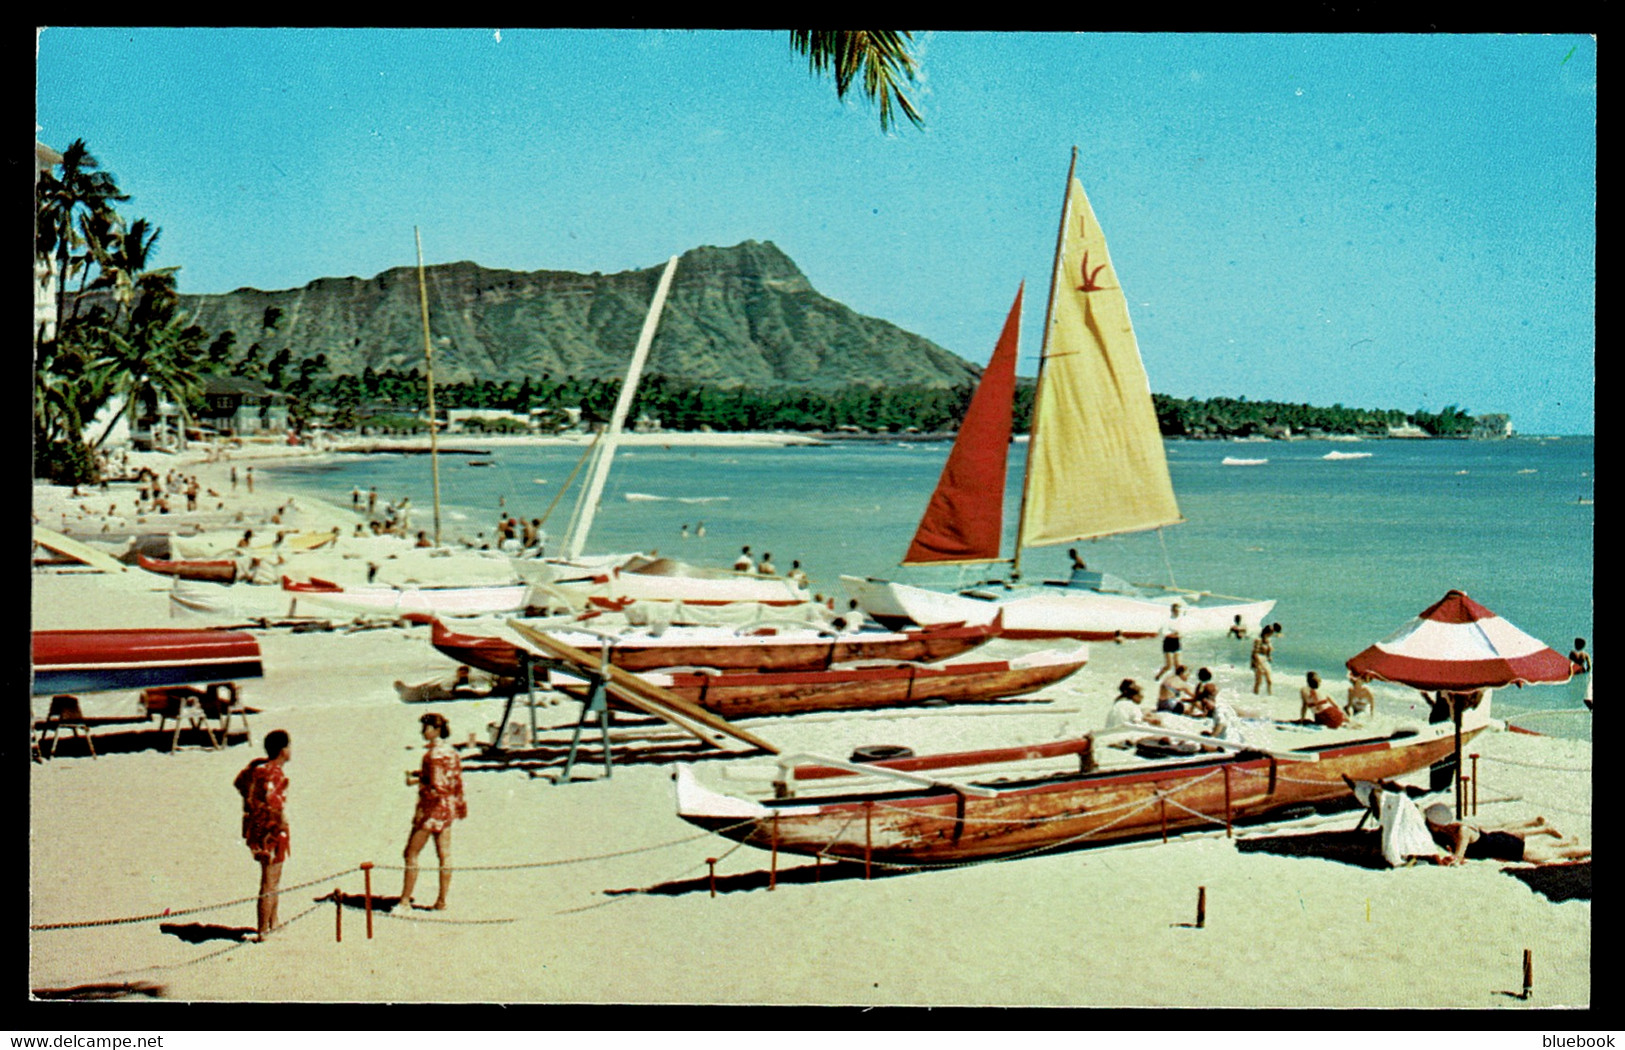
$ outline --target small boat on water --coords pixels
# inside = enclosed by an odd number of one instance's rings
[[[1048,650],[1009,660],[962,660],[931,664],[904,662],[866,662],[813,671],[668,671],[640,672],[639,677],[701,708],[728,719],[840,710],[868,710],[938,701],[948,703],[991,702],[1032,693],[1070,677],[1088,662],[1086,646],[1068,650]],[[572,695],[585,696],[587,682],[569,672],[550,672],[552,686]]]
[[[190,580],[231,584],[238,577],[238,563],[232,559],[189,559],[167,560],[154,558],[138,553],[136,560],[141,568],[154,573]]]
[[[213,629],[119,629],[39,631],[32,632],[33,696],[129,689],[133,689],[263,676],[260,650],[256,639],[245,632]]]
[[[1246,458],[1226,456],[1222,461],[1222,465],[1231,466],[1251,466],[1267,464],[1269,462],[1267,458]]]
[[[1349,460],[1369,458],[1373,455],[1369,452],[1349,452],[1334,451],[1324,454],[1321,458],[1324,460]]]
[[[1034,586],[1019,583],[1022,550],[1144,531],[1182,522],[1149,383],[1102,230],[1077,179],[1074,150],[1056,247],[1015,544],[1008,578],[949,591],[871,577],[841,576],[846,592],[882,624],[988,623],[1002,613],[1005,637],[1100,639],[1151,636],[1170,624],[1179,605],[1181,634],[1223,634],[1238,616],[1250,632],[1258,629],[1275,601],[1231,598],[1202,591],[1128,584],[1111,575],[1079,569],[1067,579]],[[1004,502],[1023,291],[1019,290],[998,342],[965,414],[946,464],[901,565],[906,566],[986,565],[1001,562]]]
[[[1207,749],[1188,756],[1143,759],[1136,751],[1110,766],[1098,765],[1095,741],[1114,731],[1047,743],[859,763],[804,755],[781,756],[771,782],[749,796],[722,793],[702,784],[690,764],[674,769],[677,815],[690,823],[760,849],[889,865],[928,866],[1078,848],[1263,818],[1349,796],[1349,780],[1377,781],[1408,775],[1451,755],[1455,728],[1443,724],[1284,750],[1260,750],[1195,736]],[[1122,731],[1156,738],[1174,735],[1151,726]],[[1464,732],[1465,741],[1484,729],[1482,721]]]
[[[985,643],[997,633],[992,627],[958,627],[901,631],[865,631],[838,635],[811,629],[753,629],[742,631],[726,627],[671,627],[657,634],[644,631],[628,632],[609,640],[609,655],[612,665],[632,672],[686,666],[748,671],[815,671],[837,664],[865,660],[934,661],[952,658]],[[506,637],[455,631],[437,620],[432,626],[431,641],[435,648],[455,661],[507,678],[522,675],[521,646]],[[549,632],[575,649],[598,654],[604,639],[594,634],[564,629]]]

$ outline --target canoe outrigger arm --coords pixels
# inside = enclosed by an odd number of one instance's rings
[[[1301,762],[1318,762],[1320,757],[1318,753],[1275,749],[1247,744],[1239,744],[1218,738],[1154,727],[1129,724],[1091,732],[1090,737],[1096,739],[1110,736],[1133,735],[1150,738],[1172,738],[1237,752],[1256,752],[1278,760]]]
[[[775,793],[783,791],[783,797],[794,797],[795,768],[798,764],[811,763],[859,774],[889,777],[919,786],[940,787],[976,797],[985,798],[998,797],[998,791],[870,764],[849,762],[809,753],[800,753],[778,758],[780,777],[775,783]]]

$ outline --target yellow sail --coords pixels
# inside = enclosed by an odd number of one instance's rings
[[[1019,542],[1020,547],[1052,545],[1081,539],[1149,529],[1183,520],[1175,499],[1156,416],[1121,286],[1108,254],[1105,239],[1079,181],[1070,175],[1052,284],[1050,310],[1036,400]]]

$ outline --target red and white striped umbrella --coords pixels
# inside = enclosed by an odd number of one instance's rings
[[[1568,659],[1457,590],[1452,591],[1394,634],[1347,661],[1347,668],[1357,673],[1426,690],[1468,691],[1517,684],[1566,682],[1572,674]]]

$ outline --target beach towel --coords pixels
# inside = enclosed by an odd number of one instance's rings
[[[1435,857],[1439,851],[1415,802],[1401,791],[1383,791],[1380,810],[1382,853],[1389,866],[1397,867],[1403,865],[1408,857]]]

